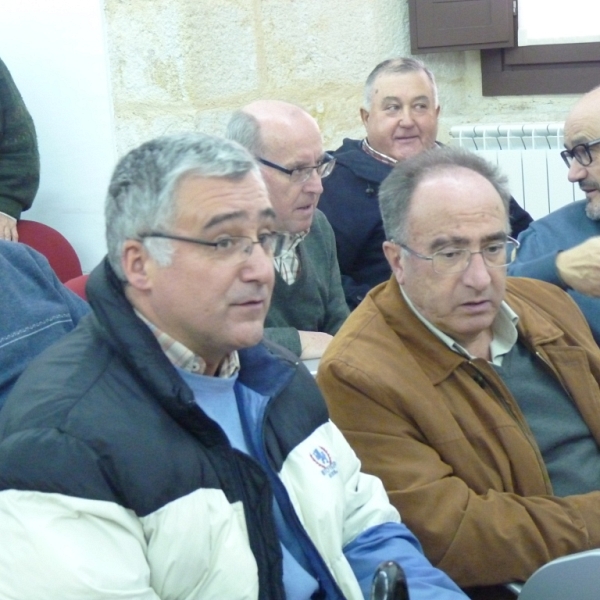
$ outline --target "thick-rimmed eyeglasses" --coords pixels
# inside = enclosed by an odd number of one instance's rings
[[[567,166],[570,167],[574,159],[582,166],[588,166],[594,161],[590,151],[590,147],[600,144],[600,138],[589,142],[577,144],[570,150],[564,150],[559,153]]]
[[[262,164],[277,170],[286,174],[290,177],[291,182],[299,184],[305,183],[311,176],[313,171],[316,171],[320,178],[324,178],[330,175],[335,165],[335,159],[332,155],[325,153],[323,158],[319,165],[294,168],[295,169],[289,169],[277,164],[262,158],[256,159]]]
[[[396,244],[404,250],[418,258],[425,260],[431,261],[433,269],[437,274],[451,274],[465,271],[469,267],[473,255],[477,254],[481,255],[486,266],[490,268],[499,268],[504,267],[512,263],[516,256],[516,252],[520,244],[517,240],[508,237],[504,240],[491,242],[479,251],[475,252],[465,248],[446,248],[436,252],[429,256],[421,254],[413,250],[405,244]]]
[[[269,256],[274,256],[280,253],[286,238],[285,234],[277,232],[271,232],[259,234],[256,241],[249,237],[243,236],[225,236],[213,242],[200,239],[161,232],[154,231],[139,236],[140,241],[149,238],[158,238],[174,240],[196,244],[210,248],[212,248],[212,254],[215,258],[226,261],[231,261],[236,263],[245,261],[250,257],[256,244],[260,245],[263,251]]]

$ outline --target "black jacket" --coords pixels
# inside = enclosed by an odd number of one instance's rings
[[[271,399],[265,418],[265,465],[232,447],[222,429],[198,407],[190,390],[162,350],[148,327],[136,316],[107,260],[92,272],[86,289],[94,312],[83,319],[77,329],[59,341],[30,365],[15,387],[0,416],[0,490],[13,489],[39,491],[84,499],[103,501],[132,511],[141,520],[201,488],[222,490],[230,505],[241,502],[252,518],[245,518],[250,547],[257,563],[260,599],[284,599],[281,550],[273,515],[273,493],[286,495],[277,476],[289,453],[314,430],[329,420],[325,404],[311,375],[292,354],[278,346],[262,344],[240,351],[240,382]],[[342,598],[342,594],[301,526],[298,533],[328,598]],[[303,410],[297,410],[300,396]]]

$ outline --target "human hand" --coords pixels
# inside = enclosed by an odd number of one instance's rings
[[[600,297],[600,236],[595,236],[568,250],[563,251],[558,254],[556,260],[556,266],[559,276],[564,283],[573,289],[583,294],[591,296]]]
[[[302,351],[300,358],[304,360],[321,358],[325,350],[333,338],[331,335],[323,332],[303,331],[299,331],[299,333]]]
[[[16,224],[16,219],[2,213],[0,213],[0,239],[11,241],[18,241],[18,234]]]

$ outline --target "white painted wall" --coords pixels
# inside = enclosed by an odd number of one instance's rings
[[[103,205],[108,181],[116,160],[116,149],[108,64],[105,40],[103,4],[101,0],[2,0],[0,7],[0,56],[9,69],[35,122],[41,159],[41,176],[40,187],[32,208],[23,214],[23,218],[41,221],[57,229],[71,241],[79,256],[85,272],[91,270],[105,253]]]

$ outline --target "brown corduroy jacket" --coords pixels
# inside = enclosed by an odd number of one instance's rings
[[[600,492],[560,498],[553,495],[550,481],[536,442],[514,398],[486,360],[468,360],[448,348],[424,326],[405,303],[394,278],[373,289],[340,330],[322,358],[317,379],[329,406],[332,420],[341,428],[363,463],[363,469],[380,477],[403,519],[420,540],[429,559],[464,587],[526,580],[541,564],[560,556],[600,546]],[[600,445],[600,352],[579,309],[567,294],[551,284],[528,279],[508,278],[506,301],[519,316],[518,337],[550,367],[579,409],[596,440]]]

